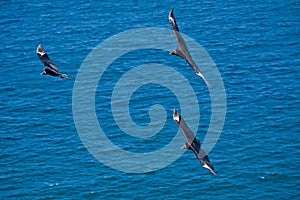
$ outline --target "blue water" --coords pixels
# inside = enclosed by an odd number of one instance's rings
[[[2,1],[0,7],[1,11],[0,86],[1,99],[0,108],[1,120],[0,137],[0,199],[181,199],[297,199],[300,195],[300,145],[300,99],[300,2],[296,0],[286,1],[280,0],[270,1],[171,1],[167,3],[163,1],[119,1],[114,3],[102,1],[78,1]],[[227,114],[222,134],[209,156],[218,174],[216,177],[200,166],[192,152],[187,151],[177,160],[163,169],[141,174],[127,173],[113,169],[100,162],[86,149],[77,132],[73,118],[72,105],[72,93],[74,81],[39,75],[43,68],[34,51],[40,42],[63,73],[75,78],[83,61],[93,48],[111,36],[130,29],[145,27],[170,28],[167,17],[171,7],[175,7],[175,15],[180,31],[188,35],[203,46],[215,62],[222,77],[226,91],[227,103]],[[112,87],[123,73],[137,65],[143,64],[143,58],[148,62],[177,63],[174,67],[188,79],[196,90],[201,112],[199,136],[208,129],[210,114],[210,101],[207,89],[202,81],[193,74],[191,70],[183,60],[155,50],[143,50],[120,58],[112,65],[98,85],[96,98],[97,116],[112,142],[132,152],[150,152],[167,144],[178,130],[172,119],[172,108],[179,103],[171,91],[158,85],[146,85],[137,90],[130,101],[131,117],[139,125],[144,126],[151,122],[147,111],[152,104],[162,104],[168,113],[166,124],[162,131],[149,139],[141,140],[126,136],[116,125],[112,117],[109,103]],[[141,98],[148,92],[159,96],[151,101],[151,95]]]

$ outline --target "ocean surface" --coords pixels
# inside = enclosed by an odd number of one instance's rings
[[[13,1],[1,1],[0,10],[1,37],[0,60],[0,117],[0,199],[214,199],[300,199],[300,194],[300,8],[300,2],[296,0],[207,1],[190,0],[186,1],[99,1]],[[168,153],[159,154],[147,163],[143,160],[134,163],[136,168],[131,168],[131,160],[121,154],[116,155],[111,145],[105,145],[99,136],[106,135],[112,144],[132,154],[144,155],[157,151],[174,139],[178,129],[172,118],[172,110],[176,107],[180,113],[185,111],[180,109],[181,101],[191,106],[183,117],[201,121],[196,126],[197,136],[202,142],[211,124],[220,122],[211,121],[213,110],[210,93],[204,82],[196,76],[184,60],[168,54],[165,50],[152,48],[134,49],[114,59],[104,71],[91,70],[91,76],[83,76],[79,82],[81,67],[87,57],[99,44],[116,35],[125,31],[151,27],[169,30],[170,45],[176,48],[176,41],[170,29],[168,14],[172,6],[180,31],[201,45],[210,56],[217,68],[226,92],[226,116],[221,135],[209,153],[210,160],[218,174],[214,175],[200,165],[193,152],[180,150],[184,140],[182,135],[178,144]],[[126,95],[127,86],[115,95],[114,90],[123,75],[136,67],[148,63],[157,63],[166,65],[180,73],[195,91],[195,96],[186,94],[179,98],[174,90],[154,82],[161,80],[184,89],[182,82],[172,75],[163,75],[152,83],[143,83],[145,77],[155,77],[156,72],[145,70],[127,79],[128,87],[140,80],[140,85],[130,96],[127,110],[120,106],[122,97]],[[70,80],[40,75],[44,67],[35,53],[38,43],[42,45],[59,69],[76,80]],[[82,100],[89,99],[94,103],[91,107],[74,98],[75,85],[82,86],[80,92],[90,91],[83,84],[92,83],[92,74],[100,79],[95,81],[94,92],[79,96]],[[104,49],[105,57],[97,59],[98,68],[113,56]],[[76,120],[78,114],[86,114],[97,119],[97,123],[83,117],[80,124]],[[164,166],[162,162],[173,156],[173,150],[183,154]],[[121,41],[119,47],[125,49],[131,45]],[[102,157],[112,159],[110,164],[103,163]],[[205,65],[196,60],[201,70],[206,70]],[[84,140],[93,141],[91,149]],[[148,172],[142,172],[145,165],[150,166]],[[126,131],[132,127],[134,131],[129,135]],[[115,117],[119,115],[124,116],[118,121]],[[111,54],[118,51],[115,45]],[[198,108],[201,114],[193,115]],[[149,35],[149,43],[154,40]],[[124,117],[126,110],[130,115]],[[102,133],[95,127],[101,127]],[[128,39],[135,37],[129,34]]]

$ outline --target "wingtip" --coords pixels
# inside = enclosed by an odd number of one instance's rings
[[[40,44],[37,46],[36,53],[40,55],[44,55],[45,53],[45,51],[43,49],[41,44]]]
[[[173,120],[177,121],[181,120],[180,119],[179,115],[176,109],[174,107],[173,112]]]
[[[203,75],[204,74],[202,74],[199,72],[197,72],[196,75],[197,75],[201,78],[202,78],[204,82],[205,82],[208,87],[210,86],[209,82],[207,81]]]
[[[171,8],[170,12],[169,13],[169,20],[172,18],[174,18],[174,8]]]
[[[210,169],[210,172],[215,175],[217,175],[217,173],[214,169]]]
[[[211,164],[208,165],[206,162],[203,166],[205,168],[209,170],[212,174],[217,175],[216,171],[214,170],[212,166],[210,166]]]
[[[175,107],[173,110],[173,113],[177,113],[177,111]]]
[[[39,52],[41,48],[41,44],[39,44],[36,49],[36,53],[40,53]]]
[[[211,173],[216,176],[217,174],[215,171],[211,170],[210,171]]]

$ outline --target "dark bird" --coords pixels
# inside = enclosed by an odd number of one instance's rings
[[[174,15],[174,8],[172,8],[169,14],[169,20],[172,30],[172,31],[176,38],[178,45],[177,43],[177,47],[175,50],[171,50],[170,53],[172,55],[176,55],[186,60],[188,63],[192,68],[196,74],[197,75],[203,79],[207,86],[209,86],[209,84],[208,82],[200,71],[198,67],[192,58],[184,40],[181,35],[178,28]]]
[[[196,138],[191,130],[190,130],[185,121],[178,113],[174,107],[173,114],[173,119],[180,129],[184,136],[186,141],[184,145],[181,147],[184,149],[188,149],[193,151],[197,158],[200,162],[202,166],[203,167],[207,169],[212,173],[215,175],[216,175],[216,173],[213,166],[210,162],[208,157],[204,151],[200,146],[200,141],[196,139]]]
[[[45,75],[58,76],[61,78],[63,78],[72,79],[72,78],[65,74],[60,73],[56,65],[49,57],[46,51],[42,48],[41,44],[39,44],[36,50],[36,52],[39,58],[44,65],[44,71],[41,72],[41,75]]]

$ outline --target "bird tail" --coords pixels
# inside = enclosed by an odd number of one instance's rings
[[[207,81],[203,75],[204,74],[199,73],[201,72],[196,72],[196,76],[197,74],[200,78],[201,77],[208,87],[210,86],[209,82]]]

